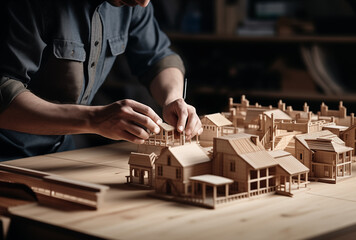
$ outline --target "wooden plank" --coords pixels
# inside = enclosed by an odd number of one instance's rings
[[[350,191],[356,184],[356,178],[350,178],[333,185],[313,181],[310,185],[311,190],[297,193],[291,198],[277,195],[261,196],[250,199],[232,202],[225,205],[218,206],[216,210],[209,210],[192,206],[150,198],[146,195],[153,191],[138,189],[125,183],[128,171],[121,170],[116,174],[117,169],[99,165],[98,167],[80,168],[65,173],[76,179],[85,180],[95,183],[103,183],[102,177],[111,186],[100,210],[96,211],[62,211],[42,206],[22,206],[9,209],[12,215],[28,219],[104,238],[117,239],[190,239],[233,239],[237,236],[242,239],[301,239],[313,237],[350,226],[356,225],[354,214],[356,210],[356,191]],[[129,154],[121,156],[120,161],[128,162]],[[86,167],[86,163],[81,163]],[[99,176],[95,175],[99,172]]]

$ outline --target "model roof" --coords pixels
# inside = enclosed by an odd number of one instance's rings
[[[140,153],[136,153],[132,152],[130,156],[129,161],[128,163],[134,165],[142,166],[147,167],[153,167],[154,162],[157,156],[155,153],[148,154]]]
[[[255,135],[243,133],[239,133],[237,134],[229,135],[217,138],[223,140],[228,141],[230,145],[236,153],[238,155],[248,163],[252,167],[255,169],[258,169],[267,167],[277,165],[273,158],[269,155],[265,149],[262,144],[256,141],[256,143],[252,141],[252,138],[259,138]]]
[[[273,166],[278,165],[276,161],[274,160],[272,156],[270,156],[266,150],[262,150],[264,151],[251,152],[249,153],[239,154],[239,156],[247,162],[252,168],[257,169],[265,168]]]
[[[309,170],[307,167],[298,160],[290,153],[280,150],[276,151],[268,152],[274,159],[279,165],[279,166],[289,174],[292,175],[308,172]]]
[[[192,180],[197,181],[214,185],[223,185],[233,183],[233,180],[223,177],[214,175],[206,174],[207,175],[202,175],[190,177],[189,179]]]
[[[319,138],[317,139],[306,139],[306,141],[310,149],[313,150],[326,151],[340,153],[347,152],[353,150],[353,148],[345,146],[344,144],[340,144],[336,142],[332,139]]]
[[[345,126],[335,125],[327,125],[329,126],[324,126],[323,129],[337,129],[341,131],[344,131],[348,129],[349,128]]]
[[[168,131],[173,131],[175,128],[172,126],[166,123],[161,122],[163,123],[158,124],[163,130]]]
[[[232,125],[232,122],[227,119],[226,117],[219,113],[217,113],[213,114],[205,115],[204,117],[208,119],[215,125],[219,127],[224,126]]]
[[[325,130],[317,132],[303,134],[297,135],[295,137],[297,140],[307,148],[309,148],[308,143],[307,145],[306,139],[310,139],[325,138],[332,139],[333,141],[342,145],[344,145],[344,143],[339,137],[328,130]]]
[[[264,114],[271,118],[271,117],[273,113],[274,119],[287,120],[292,120],[292,118],[288,115],[279,109],[274,109],[276,110],[269,110],[264,112]]]
[[[168,149],[172,154],[180,163],[183,167],[190,166],[201,163],[210,161],[210,159],[202,148],[195,143],[189,143],[191,144],[187,144],[179,146],[173,147],[169,147]]]

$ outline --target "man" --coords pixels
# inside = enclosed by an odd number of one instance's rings
[[[185,103],[182,97],[184,67],[180,58],[169,49],[170,41],[159,29],[153,15],[153,10],[149,0],[113,0],[109,1],[87,0],[74,1],[70,0],[12,0],[8,7],[8,27],[5,41],[1,44],[0,65],[0,161],[73,149],[73,142],[69,134],[94,133],[115,140],[122,139],[140,144],[149,136],[148,131],[159,132],[158,124],[163,120],[150,108],[132,100],[121,100],[105,106],[88,106],[110,70],[117,55],[126,52],[131,69],[149,88],[153,97],[162,107],[164,120],[177,128],[181,133],[184,129],[189,139],[202,131],[200,121],[193,107]]]

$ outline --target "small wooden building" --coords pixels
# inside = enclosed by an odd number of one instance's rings
[[[292,191],[300,189],[302,187],[306,188],[309,182],[308,177],[309,169],[296,159],[291,153],[285,151],[279,150],[268,152],[275,160],[278,164],[277,170],[278,180],[279,183],[277,187],[277,193],[284,195],[291,196],[293,195]]]
[[[224,135],[224,130],[228,125],[232,130],[232,122],[231,122],[221,114],[219,113],[214,113],[216,114],[212,114],[206,115],[201,119],[203,131],[201,135],[200,136],[200,144],[205,147],[210,146],[212,146],[214,137],[219,137]]]
[[[252,196],[275,191],[277,185],[276,178],[277,174],[276,169],[278,164],[268,152],[267,152],[259,141],[257,136],[248,134],[240,133],[241,134],[230,135],[213,139],[214,141],[213,174],[234,180],[234,182],[231,186],[230,191],[232,193],[240,193],[247,192],[248,196]]]
[[[352,125],[348,128],[344,130],[344,131],[340,133],[340,138],[344,141],[346,146],[351,147],[355,149],[356,149],[356,124],[355,124],[353,125]],[[356,151],[353,151],[353,155],[356,155]]]
[[[180,196],[181,195],[190,195],[191,191],[191,183],[189,177],[211,173],[211,160],[203,149],[198,145],[194,143],[184,145],[172,147],[168,147],[162,150],[161,154],[155,164],[156,174],[156,184],[155,189],[157,193]]]
[[[156,158],[157,160],[157,155],[154,153],[149,154],[141,153],[136,153],[132,152],[130,156],[128,164],[130,169],[130,174],[127,179],[128,183],[133,183],[145,186],[153,187],[154,185],[154,165]]]
[[[338,179],[351,176],[352,172],[352,154],[353,148],[347,147],[343,141],[334,134],[327,130],[314,133],[298,135],[296,137],[295,147],[296,151],[296,158],[311,170],[310,175],[311,178],[321,181],[336,183]]]

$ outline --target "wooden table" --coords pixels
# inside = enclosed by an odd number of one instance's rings
[[[330,184],[314,182],[310,184],[310,190],[298,193],[293,198],[275,195],[271,195],[233,202],[211,210],[183,204],[156,199],[148,196],[149,190],[136,188],[125,183],[128,172],[128,167],[127,163],[130,152],[137,150],[135,145],[128,143],[118,143],[116,144],[53,154],[42,156],[10,161],[5,164],[58,174],[73,179],[108,185],[110,189],[107,193],[103,206],[100,210],[63,211],[33,204],[11,208],[12,222],[10,230],[12,236],[16,236],[19,232],[39,236],[43,234],[52,235],[51,239],[80,239],[100,238],[109,239],[236,239],[302,239],[309,238],[324,239],[337,237],[356,238],[356,177],[350,178],[334,185]]]

